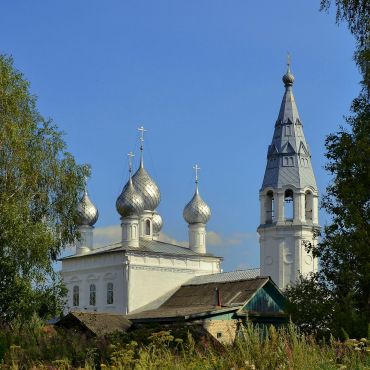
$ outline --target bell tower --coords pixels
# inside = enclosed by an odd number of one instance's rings
[[[288,61],[288,68],[283,80],[285,91],[282,101],[271,144],[268,148],[267,155],[267,163],[262,186],[259,193],[260,205],[260,224],[257,230],[260,237],[260,276],[270,276],[280,289],[284,289],[287,285],[294,284],[300,274],[306,274],[317,271],[317,260],[305,250],[305,243],[316,243],[315,231],[319,229],[318,218],[318,194],[315,177],[312,168],[310,151],[304,136],[302,123],[300,120],[292,89],[294,77],[290,69],[290,61]]]

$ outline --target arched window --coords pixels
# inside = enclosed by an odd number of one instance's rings
[[[113,282],[112,284],[111,282],[107,284],[107,304],[113,304],[114,300],[114,295],[113,286]]]
[[[150,220],[146,220],[146,224],[144,225],[146,225],[145,232],[146,235],[150,235],[151,233],[151,227]]]
[[[293,220],[294,216],[294,201],[293,192],[291,189],[287,189],[285,192],[284,197],[284,215],[286,220]]]
[[[305,215],[306,221],[312,221],[313,217],[312,219],[313,200],[313,195],[311,191],[306,191],[305,196]]]
[[[73,289],[73,306],[79,306],[79,286],[74,286]]]
[[[95,284],[91,284],[90,287],[89,304],[93,306],[97,305],[96,304],[96,288]]]
[[[268,191],[266,195],[265,211],[266,213],[266,223],[272,223],[274,219],[274,196],[272,191]]]

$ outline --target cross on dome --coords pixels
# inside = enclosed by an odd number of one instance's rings
[[[138,131],[140,131],[140,142],[143,143],[144,141],[144,133],[148,131],[148,130],[145,129],[144,126],[142,126],[138,128]]]
[[[140,143],[140,150],[141,154],[140,163],[140,167],[143,167],[143,149],[144,137],[144,133],[148,131],[143,127],[145,126],[142,126],[138,128],[138,131],[140,131],[140,139],[139,137]]]
[[[131,177],[132,167],[132,160],[135,155],[131,150],[128,154],[127,153],[129,160],[128,158],[129,162],[129,171]]]
[[[201,168],[196,164],[193,166],[193,168],[195,172],[195,182],[198,183],[198,173]]]

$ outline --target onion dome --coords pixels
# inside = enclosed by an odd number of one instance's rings
[[[156,212],[153,215],[152,221],[153,233],[154,235],[159,234],[163,226],[163,221],[161,216]]]
[[[76,221],[79,226],[92,226],[97,222],[99,215],[98,209],[96,207],[92,202],[89,197],[86,188],[84,192],[84,193],[78,205],[77,206],[77,219]]]
[[[133,176],[132,179],[135,188],[141,195],[143,199],[144,203],[144,210],[154,211],[159,205],[161,196],[160,191],[157,185],[145,169],[143,165],[143,160],[141,159],[140,167]]]
[[[140,216],[144,209],[144,204],[143,199],[140,193],[134,187],[132,178],[130,177],[129,182],[125,185],[121,193],[117,199],[116,204],[116,208],[121,217]]]
[[[186,222],[190,224],[201,223],[206,224],[209,220],[211,216],[211,211],[209,206],[202,199],[199,194],[197,180],[196,182],[196,190],[194,195],[190,202],[186,205],[183,212],[183,216]]]
[[[290,66],[290,61],[288,61],[288,67],[287,71],[282,78],[282,82],[283,81],[285,86],[292,86],[295,79],[294,75],[291,73]]]

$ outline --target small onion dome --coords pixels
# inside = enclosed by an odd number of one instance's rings
[[[130,178],[129,182],[125,185],[121,193],[117,199],[116,204],[116,208],[119,214],[123,217],[136,216],[140,216],[144,209],[144,204],[143,199],[140,193],[134,187],[132,179]]]
[[[95,206],[90,199],[86,190],[85,190],[83,195],[78,205],[77,206],[77,224],[80,226],[92,226],[97,222],[99,215],[98,209]]]
[[[153,215],[152,221],[153,233],[154,234],[159,234],[163,226],[163,221],[161,216],[156,212]]]
[[[291,72],[289,67],[287,72],[286,73],[282,78],[282,82],[283,81],[285,86],[292,86],[295,79],[294,75]]]
[[[208,205],[202,199],[199,194],[198,187],[197,187],[194,195],[190,202],[186,205],[183,212],[183,216],[186,222],[190,224],[201,223],[206,224],[209,220],[211,216],[211,211]]]
[[[143,199],[144,203],[144,210],[154,211],[159,205],[161,196],[160,191],[157,185],[154,181],[149,175],[141,163],[139,168],[133,176],[132,179],[135,188],[141,195]]]

